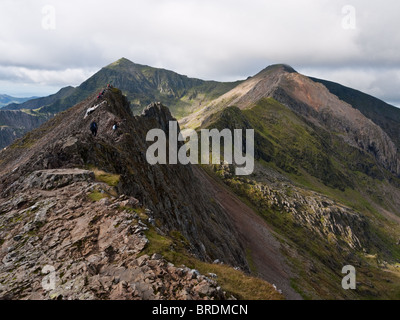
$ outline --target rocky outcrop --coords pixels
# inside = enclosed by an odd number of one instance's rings
[[[167,133],[169,132],[169,122],[172,121],[176,121],[172,116],[168,108],[163,105],[159,102],[151,104],[149,106],[144,109],[141,115],[143,117],[147,119],[152,119],[156,121],[159,125],[162,130]]]
[[[235,186],[242,185],[250,190],[246,193],[260,209],[270,209],[276,212],[284,212],[290,214],[292,220],[294,224],[309,231],[312,238],[317,237],[342,248],[346,248],[351,250],[362,251],[371,245],[371,237],[368,230],[368,223],[366,217],[361,214],[326,197],[321,194],[294,186],[290,182],[276,183],[274,187],[271,184],[243,178],[236,178],[233,174],[234,170],[232,166],[222,165],[218,169],[219,175],[229,184]]]
[[[293,188],[290,196],[282,190],[275,190],[269,187],[265,184],[255,184],[254,189],[258,191],[265,206],[290,213],[299,226],[309,229],[313,234],[337,244],[345,244],[352,249],[361,251],[368,242],[368,236],[366,233],[367,221],[362,215],[327,198],[314,192],[305,193],[304,190]]]
[[[71,184],[75,182],[84,181],[93,181],[95,177],[94,173],[90,171],[78,169],[56,169],[52,170],[43,170],[34,172],[27,178],[26,178],[22,184],[25,190],[32,188],[39,188],[45,190],[49,190],[59,188]]]

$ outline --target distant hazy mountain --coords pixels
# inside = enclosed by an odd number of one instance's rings
[[[13,103],[18,104],[25,102],[29,100],[35,99],[37,97],[22,98],[18,98],[14,97],[4,94],[0,94],[0,108],[4,108],[3,107]]]
[[[39,109],[41,108],[49,105],[64,98],[69,95],[74,91],[73,87],[70,86],[68,87],[63,88],[55,94],[46,97],[36,98],[17,103],[12,103],[3,108],[3,110],[10,110],[33,109]]]

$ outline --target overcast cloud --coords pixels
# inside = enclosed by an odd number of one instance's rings
[[[53,93],[63,86],[78,85],[102,67],[122,57],[126,57],[134,62],[168,69],[196,78],[229,81],[247,78],[269,65],[277,63],[288,63],[301,73],[338,82],[369,93],[394,104],[400,105],[400,18],[400,2],[395,0],[374,1],[356,0],[221,0],[148,0],[144,1],[100,0],[0,0],[0,92],[19,96],[44,95]],[[349,11],[342,11],[347,4],[355,8],[355,21]],[[55,8],[55,30],[52,26],[52,8]]]

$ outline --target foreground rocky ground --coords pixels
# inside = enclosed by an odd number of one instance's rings
[[[138,207],[140,201],[126,196],[117,196],[113,188],[104,183],[94,181],[94,172],[76,169],[39,170],[17,183],[18,196],[11,196],[0,201],[0,299],[194,299],[227,299],[225,294],[214,279],[215,275],[202,275],[197,271],[181,266],[176,266],[164,260],[162,256],[155,254],[151,257],[141,254],[148,243],[145,233],[152,224],[151,212]],[[55,280],[53,288],[51,281],[54,274]],[[46,275],[50,271],[54,272]]]

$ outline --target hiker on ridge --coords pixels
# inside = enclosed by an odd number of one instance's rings
[[[115,122],[112,128],[114,133],[115,132],[116,132],[118,128],[119,127],[117,122]]]
[[[93,121],[90,126],[90,130],[91,130],[93,136],[97,136],[98,125],[97,124],[95,121]]]

